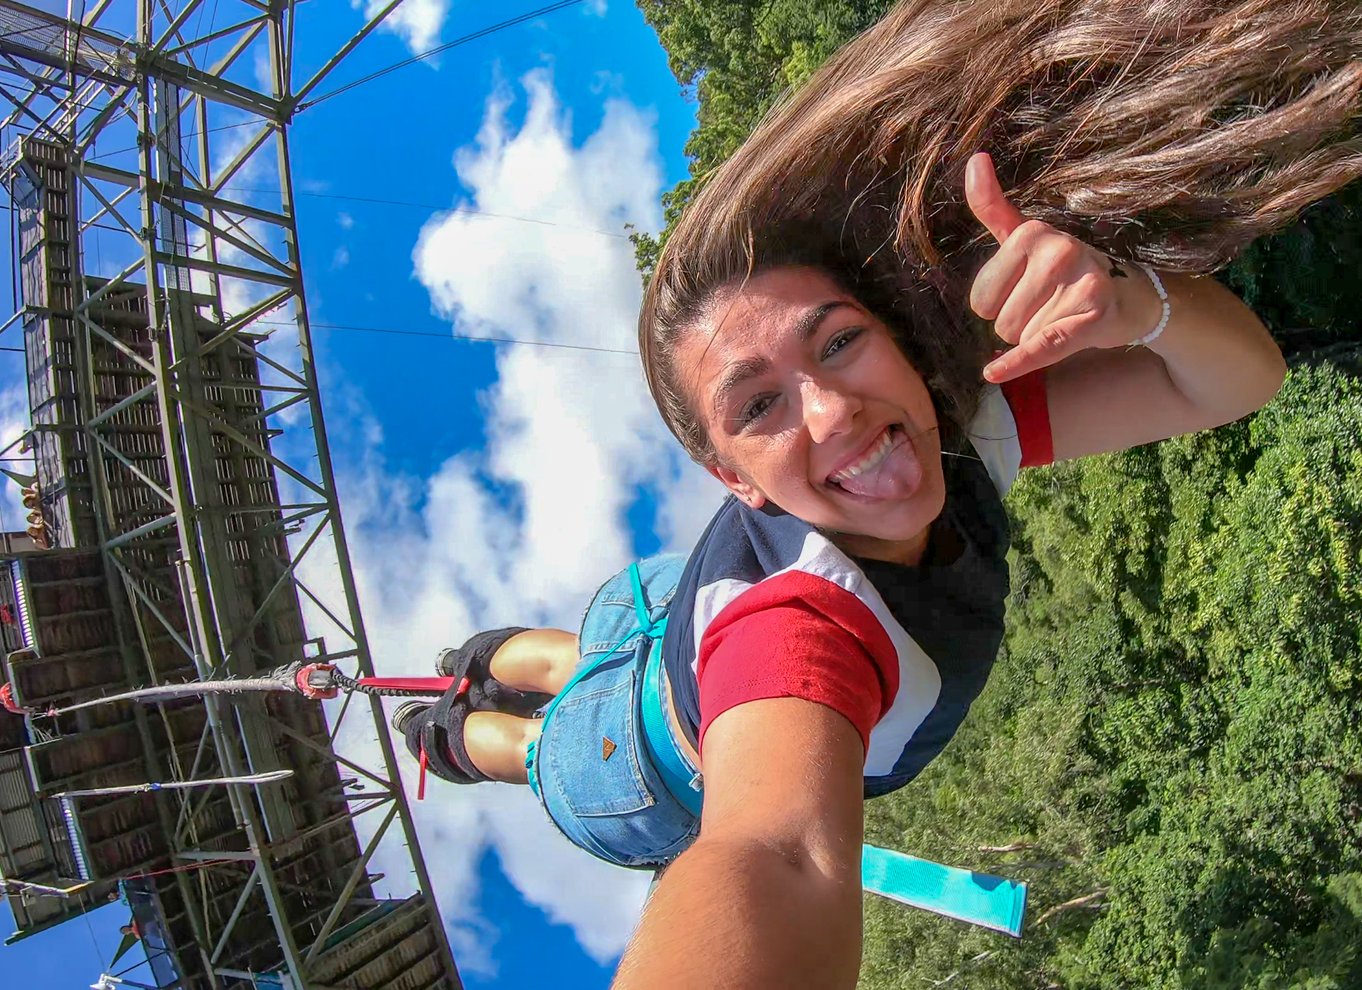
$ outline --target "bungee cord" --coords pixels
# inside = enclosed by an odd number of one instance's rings
[[[379,697],[439,697],[453,681],[449,678],[351,678],[338,669],[333,669],[330,676],[336,687],[347,693],[356,692]],[[402,686],[404,681],[431,681],[431,687],[413,686]],[[435,682],[440,682],[444,687],[438,686]]]
[[[279,667],[267,675],[257,677],[212,679],[150,686],[86,700],[60,707],[52,706],[45,709],[25,706],[15,701],[11,684],[0,685],[0,706],[14,713],[34,717],[54,718],[103,705],[128,702],[154,704],[188,698],[253,693],[296,693],[313,700],[327,700],[341,693],[358,693],[380,697],[440,697],[454,685],[453,679],[446,677],[385,678],[361,676],[351,677],[329,663],[315,662],[309,663],[296,662]],[[460,693],[467,689],[468,681],[466,677],[459,684]]]
[[[288,684],[269,678],[244,678],[162,685],[134,690],[89,700],[71,705],[32,713],[53,717],[69,714],[106,704],[131,701],[150,704],[187,697],[254,692],[271,692],[291,689]]]
[[[188,789],[198,787],[225,785],[257,785],[277,782],[291,777],[294,773],[289,768],[271,771],[232,777],[213,778],[190,780],[176,780],[161,782],[147,782],[135,784],[65,791],[51,795],[56,798],[67,798],[140,793],[161,790]]]

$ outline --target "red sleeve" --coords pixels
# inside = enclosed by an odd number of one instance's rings
[[[851,593],[822,578],[796,570],[761,582],[739,596],[718,614],[703,634],[697,665],[701,719],[700,745],[711,722],[726,710],[750,701],[781,697],[796,697],[822,704],[844,715],[857,729],[867,749],[871,729],[890,708],[899,686],[898,653],[885,629],[866,604]]]
[[[1022,454],[1021,467],[1041,466],[1054,462],[1053,443],[1045,383],[1045,369],[1041,369],[1002,384],[1001,389],[1015,419]]]

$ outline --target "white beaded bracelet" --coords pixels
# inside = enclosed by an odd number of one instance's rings
[[[1160,320],[1152,331],[1132,342],[1131,346],[1143,345],[1147,346],[1159,337],[1167,327],[1171,314],[1171,306],[1167,292],[1158,274],[1153,268],[1138,262],[1134,263],[1143,271],[1151,281],[1162,303],[1162,314]]]

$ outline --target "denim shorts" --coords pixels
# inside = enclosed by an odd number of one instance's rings
[[[651,761],[644,742],[640,700],[644,666],[650,651],[662,646],[640,631],[629,573],[625,569],[604,584],[587,608],[579,637],[580,669],[616,651],[561,694],[549,711],[529,762],[530,782],[551,820],[574,844],[617,866],[652,869],[668,862],[687,848],[698,835],[700,821],[671,795]],[[686,557],[680,555],[655,555],[638,563],[649,618],[662,619],[677,588]]]

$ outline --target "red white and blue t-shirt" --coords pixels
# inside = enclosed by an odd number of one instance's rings
[[[1003,386],[986,386],[964,451],[943,457],[947,501],[938,524],[952,527],[964,549],[948,564],[915,567],[849,557],[811,525],[788,514],[751,509],[732,497],[719,509],[689,558],[671,605],[662,652],[684,731],[699,748],[709,724],[723,711],[752,700],[793,696],[828,705],[846,716],[860,732],[866,748],[864,779],[867,798],[892,791],[914,778],[950,741],[986,682],[1002,640],[1009,530],[1001,498],[1022,467],[1053,460],[1043,372]]]

